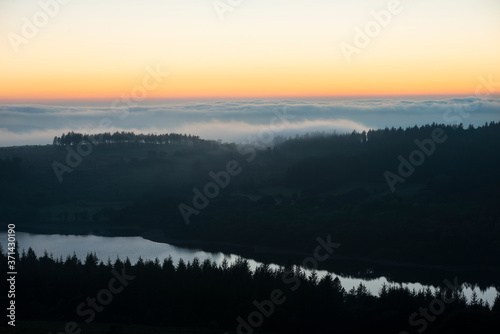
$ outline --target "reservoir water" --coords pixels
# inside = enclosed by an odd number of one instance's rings
[[[128,257],[133,264],[140,258],[147,260],[153,260],[157,257],[160,261],[171,256],[175,264],[181,259],[187,262],[197,258],[201,261],[209,259],[220,265],[225,258],[229,263],[233,263],[238,257],[234,254],[216,253],[174,246],[169,244],[155,242],[139,237],[107,237],[88,235],[81,236],[69,235],[44,235],[19,232],[15,234],[21,252],[31,247],[39,257],[46,251],[55,258],[71,256],[75,253],[82,261],[90,251],[96,254],[99,259],[106,263],[109,258],[113,263],[116,258],[124,260]],[[383,276],[373,279],[369,279],[338,275],[330,271],[333,276],[339,278],[346,291],[363,283],[371,293],[377,295],[384,283],[390,285],[395,284]],[[497,294],[497,289],[492,286],[482,290],[472,282],[460,282],[466,285],[463,291],[468,299],[475,290],[478,296],[492,305]],[[404,286],[417,290],[428,287],[434,291],[434,286],[423,285],[418,282],[399,282]],[[7,238],[7,233],[0,233],[0,242],[4,251],[6,250]],[[246,258],[249,262],[251,268],[254,269],[261,263],[250,258]],[[326,275],[328,271],[321,270],[317,271],[319,277]],[[270,268],[278,268],[278,265],[270,263]],[[452,281],[454,277],[451,273],[447,280]],[[311,272],[306,270],[307,274]]]

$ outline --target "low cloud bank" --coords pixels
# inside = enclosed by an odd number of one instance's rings
[[[7,146],[35,144],[50,144],[54,136],[69,131],[95,133],[107,131],[134,131],[138,133],[155,133],[174,132],[198,135],[203,138],[227,141],[242,142],[253,136],[272,132],[273,136],[291,137],[300,134],[319,132],[346,132],[367,130],[371,128],[402,127],[432,123],[454,124],[461,122],[466,126],[472,124],[476,126],[492,121],[500,121],[500,99],[471,97],[469,98],[427,99],[422,98],[408,99],[346,99],[324,100],[249,100],[243,101],[231,100],[225,101],[167,102],[155,105],[139,105],[128,110],[106,106],[77,106],[25,105],[0,105],[0,146]],[[276,119],[278,113],[286,116]]]

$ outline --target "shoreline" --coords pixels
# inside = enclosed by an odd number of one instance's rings
[[[197,240],[180,239],[176,239],[166,236],[162,230],[150,230],[142,233],[138,230],[129,230],[130,233],[109,233],[118,231],[101,230],[96,233],[70,230],[49,231],[40,229],[20,228],[18,232],[37,234],[54,234],[84,236],[85,235],[92,235],[104,237],[140,237],[153,242],[173,245],[173,246],[192,249],[199,249],[203,251],[210,252],[232,253],[239,256],[246,257],[264,257],[269,256],[274,259],[283,258],[295,260],[311,256],[312,252],[307,252],[290,249],[281,248],[257,245],[244,245],[227,242],[217,242]],[[500,274],[500,267],[490,266],[459,265],[437,264],[426,264],[380,259],[376,259],[360,256],[338,255],[330,255],[330,258],[324,264],[331,265],[333,261],[344,262],[351,262],[352,265],[367,264],[382,266],[386,268],[435,270],[439,271],[476,273],[485,272]],[[284,263],[288,261],[272,261]],[[301,261],[292,261],[296,264]]]
[[[267,255],[281,255],[309,257],[312,254],[295,250],[254,245],[243,245],[225,242],[212,242],[196,240],[181,240],[175,239],[165,236],[163,232],[158,230],[152,230],[146,232],[141,235],[143,238],[154,242],[165,243],[180,247],[193,248],[200,248],[204,246],[225,247],[248,250],[253,253]],[[427,269],[445,271],[483,271],[500,272],[500,268],[496,268],[492,266],[474,266],[466,265],[462,266],[441,264],[430,265],[395,261],[389,260],[380,260],[357,256],[330,255],[329,260],[344,260],[362,262],[379,265],[395,267]]]

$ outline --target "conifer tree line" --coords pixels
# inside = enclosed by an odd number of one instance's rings
[[[140,324],[179,328],[207,328],[212,333],[235,333],[242,320],[248,323],[248,315],[258,310],[255,305],[269,299],[272,291],[278,289],[283,292],[284,303],[274,306],[272,314],[264,316],[263,324],[251,331],[267,333],[329,333],[333,332],[350,333],[373,332],[398,333],[405,330],[414,333],[423,327],[423,316],[415,316],[414,321],[420,320],[419,326],[409,324],[409,317],[420,309],[429,307],[435,300],[445,297],[454,301],[446,305],[444,311],[426,323],[426,333],[478,333],[490,328],[498,328],[500,317],[500,294],[492,306],[474,296],[466,298],[461,287],[453,293],[441,287],[434,292],[428,289],[417,291],[398,285],[384,286],[377,295],[371,294],[363,284],[348,291],[343,288],[338,278],[329,274],[319,279],[316,273],[308,274],[293,265],[272,270],[264,263],[252,271],[247,260],[239,259],[230,265],[225,260],[220,266],[208,259],[202,262],[196,259],[187,263],[182,259],[175,263],[170,257],[163,260],[138,260],[134,265],[128,259],[103,262],[90,252],[82,262],[76,255],[54,258],[46,252],[39,258],[31,248],[18,257],[18,270],[16,296],[19,321],[36,320],[84,323],[89,317],[80,315],[75,311],[79,305],[86,302],[88,297],[95,298],[99,291],[108,287],[113,270],[135,277],[132,281],[106,305],[100,305],[91,322],[102,323]],[[6,256],[3,249],[0,253],[0,266],[6,267]]]
[[[95,134],[84,134],[71,131],[65,134],[63,133],[60,137],[55,136],[53,140],[53,145],[58,146],[69,146],[76,145],[84,141],[96,144],[151,144],[174,145],[196,145],[209,143],[213,141],[202,140],[199,136],[173,133],[157,134],[136,134],[133,132],[117,131],[113,133],[107,132]]]
[[[273,145],[275,144],[279,145],[285,143],[284,147],[300,145],[302,143],[318,142],[327,138],[331,140],[343,140],[344,142],[359,143],[365,143],[369,141],[384,142],[400,139],[417,138],[426,133],[430,134],[434,129],[438,128],[442,129],[447,133],[451,133],[456,132],[463,140],[480,136],[497,134],[500,129],[500,122],[492,122],[476,127],[469,125],[466,129],[463,124],[441,124],[435,123],[404,128],[400,127],[395,127],[379,129],[371,129],[367,131],[359,132],[355,130],[349,133],[338,133],[328,134],[323,132],[309,133],[288,138],[280,136],[275,137]],[[121,131],[92,134],[80,133],[71,131],[60,136],[55,136],[53,140],[53,145],[76,145],[83,141],[102,144],[150,144],[177,145],[211,143],[220,143],[217,141],[203,139],[196,135],[175,133],[155,134],[150,133],[146,134],[141,133],[137,134],[131,131]]]

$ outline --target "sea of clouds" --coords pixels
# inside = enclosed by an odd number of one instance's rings
[[[53,137],[69,131],[88,133],[123,131],[133,131],[137,133],[181,133],[197,135],[203,138],[233,142],[242,142],[264,133],[282,137],[292,137],[299,134],[322,132],[329,133],[336,132],[341,133],[389,127],[405,127],[430,123],[447,124],[482,125],[486,122],[500,121],[500,99],[491,97],[484,98],[474,97],[442,98],[418,98],[298,100],[264,100],[151,101],[127,108],[122,104],[115,108],[109,103],[61,103],[52,105],[44,104],[0,104],[0,146],[10,146],[52,143]]]

